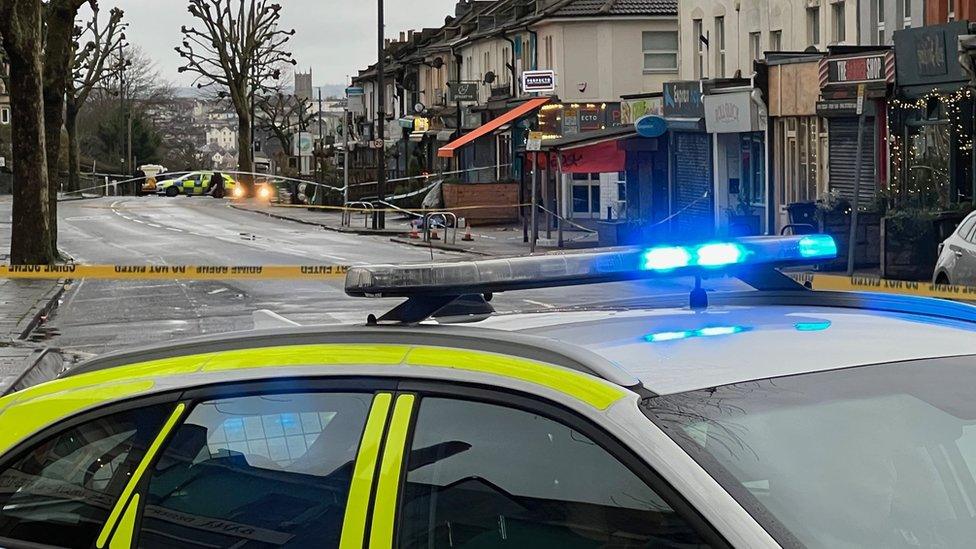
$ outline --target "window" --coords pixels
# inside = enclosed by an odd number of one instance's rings
[[[807,8],[808,41],[810,45],[817,46],[821,43],[820,26],[820,10],[819,6]]]
[[[139,547],[172,547],[176,540],[194,540],[208,547],[256,546],[265,547],[338,547],[354,461],[372,399],[372,394],[305,393],[252,396],[217,400],[198,404],[171,439],[152,472],[141,525]]]
[[[837,2],[831,6],[833,14],[833,43],[843,43],[846,39],[846,6],[844,2]]]
[[[509,48],[505,46],[502,50],[501,65],[499,77],[500,82],[504,84],[508,84],[512,81],[510,79],[511,73],[506,65],[512,62]]]
[[[951,22],[955,20],[955,0],[948,0],[947,13],[947,22]]]
[[[724,17],[715,17],[715,40],[717,48],[716,49],[716,77],[721,78],[725,77],[726,57],[726,41],[725,34]]]
[[[0,537],[65,547],[92,546],[118,497],[162,425],[172,410],[171,406],[161,405],[118,413],[82,424],[49,438],[27,451],[0,474]]]
[[[491,60],[490,52],[486,51],[483,55],[482,66],[481,70],[482,80],[484,77],[484,75],[491,71],[492,71]]]
[[[6,125],[10,124],[10,109],[7,107],[0,107],[0,124]]]
[[[903,14],[904,24],[903,28],[912,28],[912,0],[903,0]]]
[[[678,33],[674,31],[644,31],[642,35],[644,62],[644,71],[676,71],[678,67]]]
[[[701,19],[694,19],[693,24],[692,39],[694,42],[691,50],[696,52],[693,64],[694,78],[699,79],[705,77],[705,67],[704,63],[705,55],[705,51],[702,21]]]
[[[960,226],[957,231],[957,235],[965,239],[969,237],[972,230],[976,224],[976,215],[972,215],[963,222]]]
[[[692,527],[640,479],[604,449],[576,430],[537,414],[489,404],[429,398],[421,401],[403,495],[399,536],[399,548],[548,547],[619,547],[706,546]]]
[[[881,45],[885,44],[885,4],[884,0],[876,0],[877,26],[877,45]]]
[[[554,69],[554,61],[553,40],[553,36],[546,36],[544,40],[545,54],[545,61],[547,69]]]
[[[761,32],[751,32],[749,35],[750,59],[753,61],[760,59],[762,55],[761,36]],[[747,71],[750,75],[753,71],[751,65]]]
[[[782,30],[776,30],[770,32],[770,51],[782,51]]]

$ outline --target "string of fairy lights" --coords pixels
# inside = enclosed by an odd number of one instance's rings
[[[888,119],[889,151],[891,162],[891,174],[886,194],[897,202],[906,201],[913,204],[939,202],[949,205],[952,179],[948,169],[951,144],[956,142],[960,156],[958,162],[968,165],[974,144],[974,134],[966,122],[965,109],[976,94],[972,88],[965,88],[949,92],[935,88],[917,98],[911,99],[892,98],[889,102],[891,115]],[[920,130],[940,131],[944,129],[948,134],[944,136],[945,150],[936,152],[944,155],[944,166],[917,164],[905,165],[910,160],[921,160],[910,156],[915,154],[911,149],[913,143],[905,143],[906,135],[899,131],[898,125],[905,123],[910,117],[923,120],[928,119],[933,121],[944,120],[943,124],[919,125]],[[944,110],[944,116],[930,117],[930,110],[941,106]],[[926,142],[924,150],[931,155],[934,143]],[[926,135],[922,133],[922,139],[929,139]]]

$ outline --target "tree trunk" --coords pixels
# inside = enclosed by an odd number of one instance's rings
[[[78,108],[73,99],[69,95],[66,106],[65,124],[68,142],[68,171],[67,190],[72,191],[78,191],[80,187],[79,175],[80,169],[80,152],[77,134],[77,124]]]
[[[52,264],[55,260],[52,232],[48,212],[48,175],[45,143],[43,102],[41,12],[41,0],[5,0],[0,6],[0,30],[10,69],[10,88],[13,166],[14,173],[12,231],[10,250],[10,264]]]
[[[43,67],[44,126],[45,130],[48,167],[48,216],[51,229],[52,248],[57,255],[57,198],[61,185],[60,173],[61,133],[64,122],[65,94],[71,71],[71,49],[75,19],[78,9],[72,0],[56,0],[49,3],[45,21],[47,32],[44,50]]]
[[[239,153],[238,170],[247,174],[240,174],[238,180],[244,188],[246,194],[250,195],[253,190],[253,186],[254,178],[251,174],[255,171],[253,161],[253,146],[251,142],[251,122],[249,113],[244,113],[238,112],[239,122]]]

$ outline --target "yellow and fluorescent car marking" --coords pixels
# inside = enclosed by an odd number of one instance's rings
[[[382,442],[384,429],[393,395],[386,393],[380,393],[374,398],[356,460],[343,525],[340,544],[340,549],[362,549],[365,536],[365,528],[377,459]]]
[[[603,411],[626,394],[624,389],[610,383],[591,376],[564,368],[516,357],[463,350],[426,347],[413,348],[405,361],[410,365],[447,368],[498,375],[515,379],[556,390]]]
[[[384,549],[393,547],[394,522],[398,497],[398,488],[409,427],[415,396],[407,394],[398,397],[392,416],[381,463],[370,538],[370,549]]]
[[[179,403],[165,423],[151,444],[120,495],[96,541],[96,546],[101,549],[105,544],[116,522],[122,514],[143,474],[166,438],[179,421],[186,407],[185,403]]]
[[[227,372],[265,367],[272,377],[274,368],[348,366],[395,366],[448,369],[494,375],[523,381],[559,392],[603,411],[626,394],[623,388],[579,372],[527,359],[480,351],[435,347],[381,344],[324,344],[268,347],[205,353],[150,361],[71,376],[33,387],[0,399],[0,455],[25,438],[60,420],[90,408],[150,392],[158,380],[204,372]]]
[[[139,500],[140,498],[139,494],[134,494],[130,501],[115,533],[109,543],[109,549],[130,549],[133,537],[138,510]]]

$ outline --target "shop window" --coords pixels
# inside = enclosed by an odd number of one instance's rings
[[[644,72],[669,71],[676,71],[678,67],[678,33],[674,31],[644,31],[642,35],[644,62]]]

